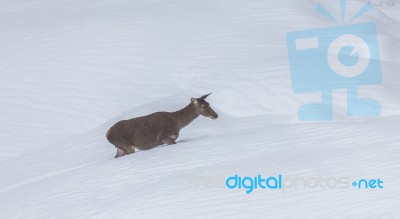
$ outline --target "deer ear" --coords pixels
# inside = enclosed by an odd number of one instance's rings
[[[198,100],[197,102],[197,98],[191,98],[191,102],[195,104],[197,104]]]
[[[207,98],[211,93],[210,93],[206,95],[204,95],[198,99],[203,99],[203,100]]]

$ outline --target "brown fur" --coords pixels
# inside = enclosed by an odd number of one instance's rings
[[[181,110],[174,112],[158,112],[148,115],[127,120],[123,120],[118,122],[109,129],[106,135],[107,140],[117,148],[117,153],[115,158],[129,154],[133,154],[136,148],[140,150],[147,150],[163,144],[176,144],[175,140],[179,137],[180,130],[189,124],[200,115],[214,119],[216,119],[218,116],[210,106],[208,102],[204,99],[210,94],[197,98],[192,98],[191,103]]]

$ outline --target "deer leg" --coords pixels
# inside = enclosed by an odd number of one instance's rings
[[[127,155],[131,154],[135,152],[135,147],[131,146],[127,146],[126,148],[125,146],[125,152]]]
[[[116,147],[117,151],[117,152],[114,158],[116,158],[121,157],[126,155],[126,154],[123,150]]]
[[[164,138],[162,141],[163,143],[168,145],[175,144],[176,144],[175,139],[168,137],[169,138]]]
[[[118,146],[120,147],[116,147],[117,151],[117,153],[115,157],[116,158],[127,155],[131,154],[135,152],[135,147],[131,146]]]

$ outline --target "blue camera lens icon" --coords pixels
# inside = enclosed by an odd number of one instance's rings
[[[350,25],[293,32],[287,33],[287,43],[291,75],[293,92],[299,93],[322,92],[322,99],[320,103],[312,103],[302,106],[299,110],[299,119],[305,121],[317,121],[332,120],[332,90],[347,88],[347,114],[350,116],[376,116],[380,115],[381,109],[379,102],[372,99],[362,98],[357,98],[357,90],[359,86],[378,84],[382,82],[381,68],[379,58],[379,52],[376,27],[374,23],[363,23]]]

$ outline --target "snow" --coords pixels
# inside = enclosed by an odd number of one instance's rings
[[[346,117],[346,99],[342,91],[334,91],[334,120],[326,122],[302,122],[297,120],[297,111],[302,104],[319,100],[320,94],[296,94],[292,91],[285,33],[336,25],[313,11],[319,2],[336,17],[340,17],[340,1],[245,1],[201,0],[115,1],[95,0],[79,1],[22,0],[0,2],[0,71],[2,75],[0,87],[0,218],[274,218],[399,218],[400,172],[399,156],[400,92],[398,72],[400,61],[399,1],[373,0],[374,9],[356,22],[375,22],[377,26],[383,79],[383,84],[360,87],[360,95],[380,100],[383,115],[374,118]],[[216,121],[200,117],[182,131],[177,145],[163,146],[114,160],[115,149],[105,138],[106,130],[117,121],[159,111],[173,111],[184,107],[193,98],[213,91],[208,100],[219,116]],[[280,190],[255,190],[250,194],[238,189],[230,190],[225,185],[225,179],[236,174],[242,176],[262,176],[343,177],[350,180],[381,178],[384,182],[384,189],[324,188],[303,188]],[[367,1],[349,1],[346,13],[355,14]]]

